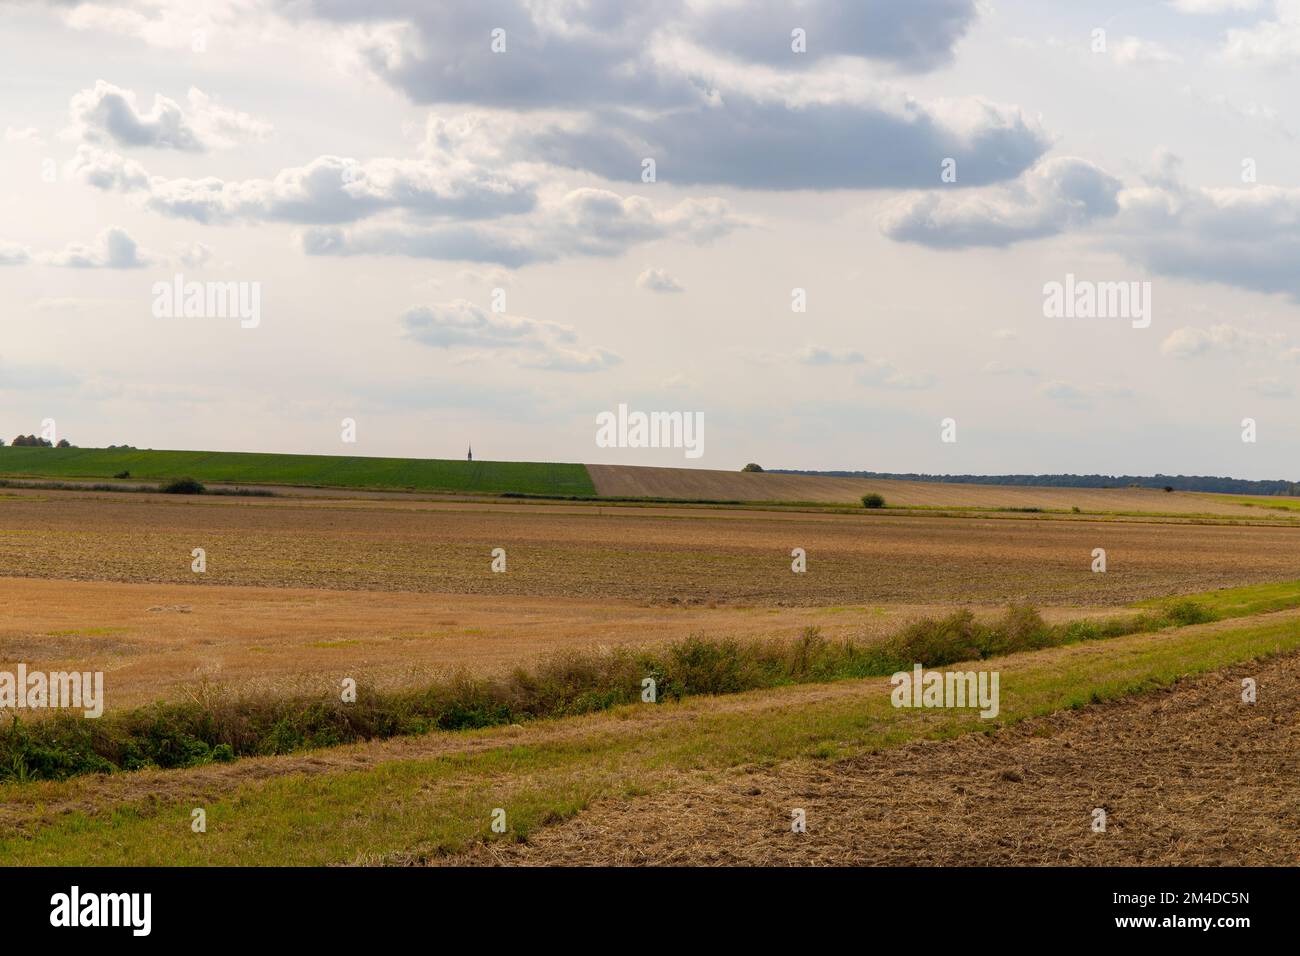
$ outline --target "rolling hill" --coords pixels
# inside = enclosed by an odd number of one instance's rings
[[[53,479],[110,479],[128,471],[131,479],[162,480],[188,475],[204,482],[454,492],[489,494],[512,493],[588,497],[597,494],[586,469],[582,464],[474,461],[226,452],[27,447],[0,446],[0,475]]]

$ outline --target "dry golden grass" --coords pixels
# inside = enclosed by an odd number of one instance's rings
[[[343,675],[383,689],[424,685],[454,670],[496,674],[560,650],[669,642],[695,634],[717,638],[793,638],[806,626],[817,625],[828,638],[884,636],[919,618],[942,616],[950,609],[934,605],[898,604],[828,608],[646,607],[623,601],[599,602],[552,597],[449,595],[213,586],[60,581],[0,578],[0,603],[7,609],[0,630],[0,668],[23,662],[48,671],[70,668],[106,671],[109,711],[163,699],[185,699],[216,684],[231,692],[316,695],[334,691]],[[1116,615],[1115,608],[1049,608],[1044,615],[1050,622]],[[993,617],[1001,608],[979,608],[980,617]]]
[[[110,709],[194,693],[204,684],[285,694],[318,692],[346,675],[385,688],[424,683],[456,667],[495,672],[555,650],[675,640],[697,632],[709,637],[789,637],[814,624],[829,637],[883,635],[918,617],[941,615],[956,603],[992,611],[1016,600],[1037,603],[1051,620],[1111,613],[1131,601],[1300,577],[1297,528],[1008,517],[971,518],[546,504],[304,499],[179,499],[171,496],[53,492],[6,497],[0,504],[0,662],[107,671]],[[1108,574],[1089,572],[1093,547],[1108,549]],[[491,549],[507,548],[508,572],[490,571]],[[207,574],[189,570],[194,546],[207,549]],[[806,549],[808,573],[792,574],[790,550]]]

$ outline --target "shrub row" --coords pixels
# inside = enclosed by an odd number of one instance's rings
[[[231,696],[210,684],[192,701],[155,704],[90,720],[64,710],[28,723],[15,716],[0,732],[0,781],[23,781],[154,767],[177,768],[438,730],[457,730],[588,713],[641,700],[644,678],[654,679],[658,701],[705,694],[725,694],[790,684],[890,674],[918,663],[931,668],[1015,652],[1211,620],[1214,615],[1192,601],[1132,617],[1049,626],[1031,606],[1012,606],[997,620],[980,623],[969,610],[915,622],[883,641],[828,640],[813,626],[792,641],[714,640],[696,636],[658,647],[567,651],[499,677],[454,676],[415,690],[381,691],[359,686],[356,700]]]

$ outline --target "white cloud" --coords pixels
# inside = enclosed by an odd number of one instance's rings
[[[636,280],[636,287],[658,293],[678,293],[683,292],[684,288],[679,281],[662,268],[648,267],[639,274]]]
[[[938,248],[962,248],[974,246],[1001,246],[1024,240],[1052,235],[1115,214],[1122,183],[1091,163],[1071,156],[1044,160],[1012,184],[977,189],[915,193],[886,204],[878,220],[883,233],[890,238]]]
[[[1293,64],[1300,60],[1300,4],[1292,0],[1276,0],[1274,7],[1274,19],[1260,21],[1249,27],[1228,29],[1221,54],[1229,63],[1274,66]]]
[[[245,113],[221,106],[199,89],[191,87],[188,92],[188,109],[158,93],[147,112],[137,107],[135,93],[98,79],[93,87],[79,91],[71,98],[69,135],[88,143],[200,152],[213,148],[228,148],[242,141],[264,139],[271,133],[271,124]]]
[[[610,350],[598,347],[587,349],[575,348],[576,336],[572,328],[558,323],[488,312],[471,302],[462,299],[431,306],[411,308],[400,318],[406,335],[425,345],[446,349],[474,348],[506,352],[519,367],[556,371],[587,372],[603,370],[619,363],[621,358]]]
[[[1171,6],[1180,12],[1196,15],[1211,15],[1232,12],[1245,12],[1257,9],[1260,4],[1260,0],[1167,0]]]
[[[38,260],[49,265],[77,268],[129,269],[142,267],[153,261],[153,257],[142,251],[136,242],[125,230],[118,227],[110,227],[102,231],[91,243],[73,242],[61,252],[43,255]]]
[[[4,135],[5,143],[21,143],[36,146],[44,145],[44,140],[37,128],[33,127],[20,128],[6,127]]]
[[[821,346],[809,345],[799,350],[796,354],[796,359],[803,364],[812,365],[859,364],[866,362],[865,356],[860,352],[855,350],[826,348]]]
[[[31,251],[25,246],[10,242],[0,242],[0,266],[24,264],[31,261],[32,257]]]
[[[1127,36],[1108,42],[1108,50],[1113,60],[1122,65],[1133,66],[1165,65],[1183,62],[1180,57],[1169,50],[1158,42],[1146,40],[1133,36]]]
[[[1039,393],[1062,407],[1078,410],[1090,409],[1095,399],[1127,399],[1133,397],[1133,390],[1127,386],[1106,382],[1099,382],[1083,387],[1057,378],[1039,385]]]
[[[920,390],[932,387],[937,381],[934,375],[928,372],[912,373],[903,372],[885,360],[877,359],[869,362],[868,367],[855,376],[857,383],[870,387],[905,390]]]
[[[735,215],[725,201],[715,198],[687,199],[669,207],[660,207],[640,195],[624,197],[604,189],[581,188],[545,202],[534,215],[496,226],[458,223],[427,226],[405,224],[363,225],[347,229],[318,227],[306,230],[301,238],[303,248],[310,255],[394,255],[455,261],[493,263],[511,268],[577,256],[614,257],[641,243],[663,239],[673,239],[698,244],[706,243],[747,225],[747,220]]]
[[[186,267],[197,268],[207,264],[212,258],[213,250],[203,242],[196,242],[181,243],[176,257],[179,262]]]
[[[1186,327],[1175,330],[1162,343],[1160,349],[1163,354],[1178,358],[1186,358],[1211,355],[1238,354],[1253,350],[1262,350],[1275,347],[1286,338],[1280,333],[1271,334],[1258,333],[1224,323],[1213,326],[1207,329]]]
[[[76,155],[65,167],[69,177],[106,191],[131,191],[147,189],[150,183],[150,178],[144,167],[139,163],[115,153],[84,145],[78,147]]]

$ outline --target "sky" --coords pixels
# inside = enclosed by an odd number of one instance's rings
[[[1082,4],[929,0],[885,3],[565,0],[235,0],[231,2],[11,3],[0,8],[0,436],[37,432],[46,418],[74,445],[437,457],[565,461],[735,469],[750,461],[772,468],[979,473],[1210,474],[1300,479],[1300,142],[1300,0],[1173,0]],[[597,446],[597,416],[620,407],[700,416],[703,450]],[[1121,314],[1047,314],[1051,285],[1133,292]],[[163,301],[178,282],[202,292],[193,311]],[[238,291],[223,307],[213,289]]]

